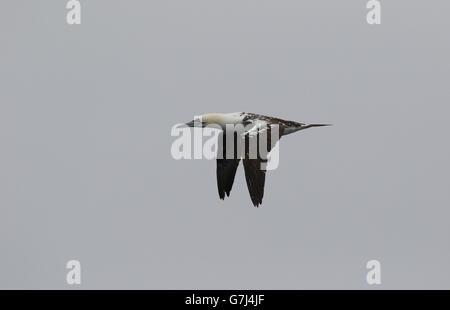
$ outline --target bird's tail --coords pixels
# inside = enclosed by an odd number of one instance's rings
[[[301,126],[300,130],[301,130],[313,127],[331,126],[333,125],[331,124],[306,124],[302,126]]]
[[[298,131],[313,127],[330,126],[332,125],[330,124],[308,124],[298,123],[296,126],[286,127],[283,135],[287,135]]]

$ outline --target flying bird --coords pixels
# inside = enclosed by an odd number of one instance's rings
[[[217,113],[205,114],[183,125],[190,127],[205,127],[210,125],[221,130],[218,136],[217,153],[216,159],[217,165],[216,173],[218,193],[221,200],[230,195],[234,181],[237,168],[242,158],[246,181],[251,200],[254,206],[257,207],[261,204],[263,199],[266,170],[263,164],[267,163],[267,155],[279,140],[283,136],[302,130],[313,127],[329,126],[331,124],[308,124],[285,120],[278,118],[251,113],[241,112],[233,113]],[[265,147],[260,144],[266,141],[267,149],[265,153]],[[239,132],[236,128],[239,126],[244,129]],[[257,150],[252,152],[252,146]]]

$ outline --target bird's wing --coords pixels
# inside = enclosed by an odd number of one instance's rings
[[[236,156],[237,150],[237,137],[233,137],[235,145],[234,148],[235,152],[235,156],[231,159],[227,159],[226,144],[226,135],[223,131],[218,135],[217,162],[217,167],[216,172],[219,197],[224,200],[225,196],[225,193],[228,197],[232,188],[236,172],[241,156]]]
[[[272,137],[272,128],[266,122],[265,124],[261,122],[256,124],[243,134],[245,141],[245,154],[243,162],[246,180],[247,185],[252,202],[256,208],[262,203],[264,193],[265,177],[266,173],[265,164],[267,164],[267,156],[280,137],[274,133],[275,137]],[[263,138],[267,138],[267,152],[259,152],[260,144]],[[256,149],[251,150],[251,148],[257,147]],[[272,141],[273,138],[276,141]]]

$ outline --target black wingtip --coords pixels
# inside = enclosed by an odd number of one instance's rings
[[[219,198],[222,200],[224,200],[225,196],[224,192],[220,191],[219,192]]]
[[[254,207],[258,208],[262,203],[262,199],[258,199],[258,197],[251,197],[252,203]]]

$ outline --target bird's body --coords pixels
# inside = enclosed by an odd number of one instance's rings
[[[201,117],[186,124],[187,126],[194,127],[199,123],[203,127],[210,125],[220,126],[221,131],[218,142],[217,161],[217,168],[216,172],[219,197],[223,199],[230,194],[234,180],[237,168],[241,159],[243,160],[246,181],[250,196],[254,206],[257,207],[261,204],[264,192],[264,187],[266,170],[262,164],[267,163],[267,155],[272,149],[282,136],[301,130],[312,127],[327,126],[327,124],[307,124],[251,113],[239,112],[225,114],[219,113],[204,114]],[[262,141],[267,144],[267,153],[263,145],[261,148]],[[230,147],[230,138],[234,143]],[[241,131],[235,129],[240,126]],[[255,151],[251,150],[254,145]]]

